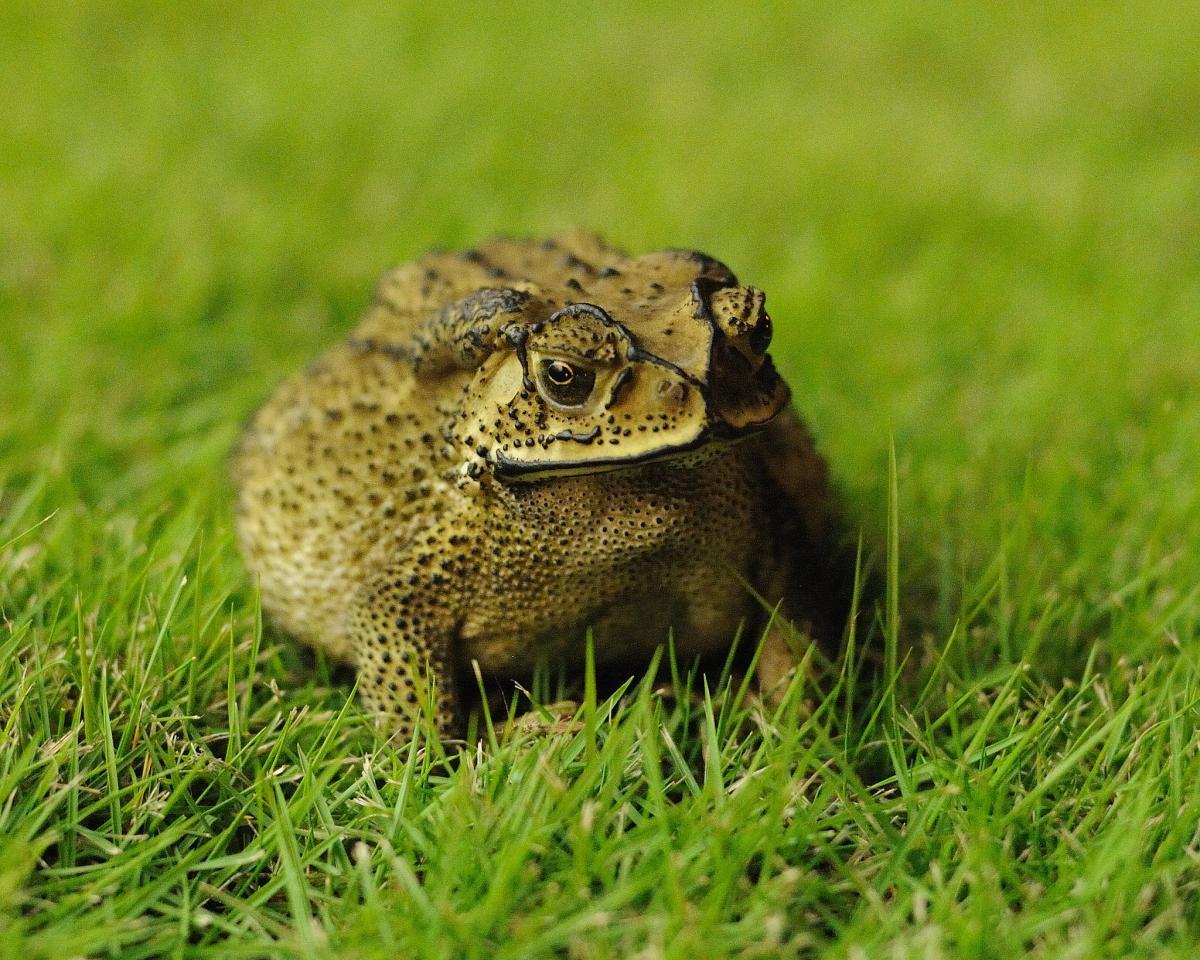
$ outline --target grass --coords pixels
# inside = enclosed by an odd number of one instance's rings
[[[692,5],[623,2],[586,10],[539,2],[474,8],[359,2],[248,6],[83,2],[56,9],[15,0],[0,7],[0,816],[0,957],[845,957],[1194,957],[1200,929],[1200,602],[1200,393],[1196,348],[1200,319],[1197,12],[1188,3]],[[869,682],[849,657],[767,714],[719,678],[665,697],[639,675],[619,700],[600,700],[580,728],[535,741],[518,733],[448,757],[422,741],[399,751],[377,737],[342,678],[304,660],[261,620],[233,544],[223,460],[243,420],[278,381],[348,330],[381,270],[432,245],[458,246],[495,230],[535,233],[591,225],[632,250],[677,244],[709,249],[768,292],[778,328],[776,356],[829,457],[849,510],[890,581],[886,601],[856,648],[885,647],[897,671]]]

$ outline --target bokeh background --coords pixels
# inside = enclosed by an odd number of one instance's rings
[[[896,448],[902,623],[917,669],[944,655],[966,679],[1024,660],[1051,682],[1095,662],[1152,664],[1196,637],[1200,508],[1200,5],[1180,2],[928,3],[515,3],[280,2],[261,4],[6,0],[0,7],[0,611],[19,659],[38,649],[71,660],[83,634],[117,658],[142,623],[136,584],[165,605],[178,569],[202,557],[195,649],[221,648],[220,619],[243,626],[252,618],[252,597],[233,545],[224,462],[243,421],[276,384],[353,326],[380,272],[433,246],[456,248],[498,231],[525,235],[583,226],[635,252],[667,245],[705,249],[767,292],[778,330],[774,353],[819,441],[870,555],[884,550],[889,446]]]

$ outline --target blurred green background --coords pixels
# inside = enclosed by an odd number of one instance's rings
[[[8,1],[0,5],[0,612],[16,650],[0,680],[5,697],[25,682],[16,668],[37,649],[79,671],[77,638],[87,631],[118,663],[141,618],[141,588],[161,606],[180,564],[203,557],[192,652],[223,657],[222,618],[241,636],[253,621],[250,593],[232,543],[224,460],[243,421],[280,380],[350,329],[383,269],[434,246],[465,246],[486,235],[589,227],[635,252],[667,245],[705,249],[767,292],[778,330],[774,351],[873,555],[882,551],[890,443],[897,449],[903,622],[925,666],[960,626],[947,660],[962,677],[1028,660],[1053,684],[1094,653],[1101,663],[1162,664],[1200,630],[1200,442],[1200,5],[1193,3],[665,3],[197,3]],[[175,709],[166,693],[150,707],[165,724]],[[337,688],[305,694],[329,706],[345,699]],[[43,735],[63,734],[43,702]]]

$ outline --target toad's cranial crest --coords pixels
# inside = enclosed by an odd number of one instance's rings
[[[353,337],[278,390],[252,421],[233,459],[239,537],[269,614],[285,631],[358,667],[364,702],[384,723],[406,735],[422,710],[449,732],[460,714],[456,684],[473,658],[491,677],[519,677],[541,656],[578,662],[584,631],[593,630],[599,660],[637,665],[672,631],[682,654],[712,654],[729,645],[740,625],[759,623],[777,602],[793,624],[814,636],[836,639],[845,621],[852,577],[823,463],[789,404],[790,393],[767,353],[774,329],[762,294],[705,254],[671,249],[632,258],[590,236],[574,235],[540,241],[496,239],[464,253],[433,253],[388,273]],[[759,676],[768,689],[778,684],[798,657],[778,624],[768,634]]]

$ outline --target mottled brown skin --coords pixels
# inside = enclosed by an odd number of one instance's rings
[[[740,285],[725,266],[699,253],[669,250],[631,258],[589,236],[540,241],[496,239],[463,254],[434,253],[384,276],[376,300],[352,337],[279,389],[251,422],[233,460],[239,537],[269,615],[288,633],[358,667],[364,704],[404,737],[423,708],[449,733],[459,720],[455,689],[476,659],[486,677],[525,675],[541,655],[581,664],[584,634],[591,627],[601,663],[643,663],[672,632],[681,655],[706,655],[727,649],[740,625],[761,630],[775,606],[805,634],[837,640],[845,620],[851,572],[840,544],[825,468],[766,353],[771,331],[761,292]],[[759,672],[764,687],[778,686],[801,655],[778,624],[769,635]]]

